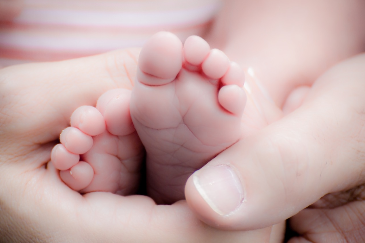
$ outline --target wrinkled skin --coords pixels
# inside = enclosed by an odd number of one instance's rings
[[[29,64],[11,67],[0,70],[0,132],[0,184],[0,242],[236,242],[251,241],[258,239],[263,242],[267,241],[268,232],[271,228],[249,232],[226,232],[209,227],[200,221],[188,207],[184,200],[170,206],[157,206],[150,198],[143,196],[121,196],[108,193],[98,192],[81,195],[67,187],[60,179],[58,171],[50,164],[50,151],[57,142],[60,131],[69,125],[69,118],[74,109],[82,105],[94,105],[98,97],[107,90],[118,87],[131,89],[132,81],[128,78],[135,74],[138,50],[124,50],[98,56],[55,63]]]
[[[201,218],[210,224],[219,224],[224,228],[255,228],[270,225],[283,219],[299,213],[291,219],[291,227],[304,238],[292,239],[292,242],[307,242],[299,240],[307,239],[311,242],[342,242],[346,239],[350,242],[362,242],[364,216],[362,212],[365,204],[363,200],[365,137],[364,129],[365,119],[365,100],[363,95],[365,74],[364,68],[365,62],[365,55],[363,54],[338,64],[326,73],[315,83],[301,107],[284,118],[273,123],[253,136],[236,144],[211,161],[211,165],[219,165],[229,160],[244,180],[247,199],[236,213],[229,217],[223,217],[213,212],[197,192],[190,178],[186,190],[188,203],[201,214]],[[271,217],[264,217],[263,212],[268,213]],[[312,204],[311,208],[303,209]]]

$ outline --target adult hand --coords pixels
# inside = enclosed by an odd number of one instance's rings
[[[53,63],[28,64],[10,67],[0,70],[0,215],[0,242],[150,242],[255,242],[258,238],[259,242],[267,241],[271,228],[249,232],[224,232],[210,227],[201,222],[189,208],[185,202],[179,202],[170,206],[157,206],[150,198],[143,196],[121,196],[108,193],[98,192],[81,195],[67,187],[60,179],[59,173],[50,162],[51,148],[57,143],[60,132],[69,125],[69,118],[74,109],[82,105],[95,105],[98,97],[108,89],[117,88],[131,88],[136,70],[137,49],[113,52],[98,56]]]
[[[335,242],[334,238],[320,238],[334,233],[337,239],[359,239],[365,218],[363,213],[365,205],[362,201],[365,163],[365,68],[365,53],[343,62],[328,71],[316,81],[301,107],[287,116],[271,124],[252,136],[245,138],[222,153],[190,177],[186,186],[186,197],[188,203],[206,224],[225,229],[249,229],[262,228],[284,220],[300,212],[292,221],[292,227],[309,240],[317,242]],[[309,209],[299,212],[326,195],[328,196],[312,206],[330,208],[328,209]],[[296,238],[291,242],[308,242],[303,239]]]

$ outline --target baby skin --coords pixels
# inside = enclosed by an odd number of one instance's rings
[[[53,164],[60,172],[61,179],[72,189],[84,193],[96,191],[106,191],[126,195],[134,192],[137,188],[140,175],[141,162],[144,157],[144,149],[132,123],[129,110],[129,103],[131,94],[131,90],[121,89],[115,89],[105,93],[98,99],[96,107],[88,106],[82,106],[75,110],[71,117],[71,126],[63,130],[60,136],[60,140],[61,144],[56,145],[52,150],[51,159]]]
[[[108,91],[99,98],[96,107],[85,106],[77,109],[71,117],[71,125],[60,134],[60,144],[55,146],[52,153],[52,161],[56,168],[60,170],[60,177],[71,188],[82,193],[94,191],[108,191],[125,195],[136,189],[140,169],[144,156],[143,145],[146,152],[147,193],[159,204],[170,204],[184,198],[184,186],[189,176],[242,137],[242,117],[246,101],[246,96],[242,88],[244,81],[244,73],[238,65],[230,61],[224,53],[215,49],[211,50],[207,42],[196,36],[189,37],[183,45],[177,37],[167,32],[160,32],[153,36],[142,49],[139,58],[137,76],[132,91],[120,89]]]

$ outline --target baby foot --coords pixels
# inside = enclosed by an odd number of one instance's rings
[[[84,106],[80,107],[74,111],[71,117],[71,126],[67,128],[61,133],[60,138],[61,144],[56,145],[53,149],[51,156],[52,162],[56,168],[60,170],[60,176],[64,183],[74,190],[84,193],[96,191],[106,191],[126,195],[134,191],[138,185],[141,162],[144,156],[144,150],[131,120],[129,109],[130,91],[122,89],[117,89],[106,92],[99,98],[96,108],[91,106]]]
[[[160,32],[152,37],[145,45],[140,53],[137,76],[131,99],[131,114],[133,122],[147,153],[147,192],[157,203],[171,203],[184,198],[184,187],[188,177],[196,170],[200,168],[215,156],[236,142],[241,136],[241,120],[246,100],[246,95],[241,87],[244,81],[243,73],[237,64],[230,62],[224,53],[215,49],[211,50],[207,42],[196,36],[189,37],[183,45],[177,37],[167,32]]]

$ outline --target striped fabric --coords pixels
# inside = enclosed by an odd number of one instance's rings
[[[21,14],[11,22],[0,23],[0,67],[19,63],[39,61],[55,61],[97,54],[118,48],[139,47],[154,33],[161,30],[166,30],[175,33],[183,40],[188,36],[194,34],[201,35],[221,6],[220,0],[160,0],[156,1],[146,0],[47,0],[25,0],[25,5]]]

